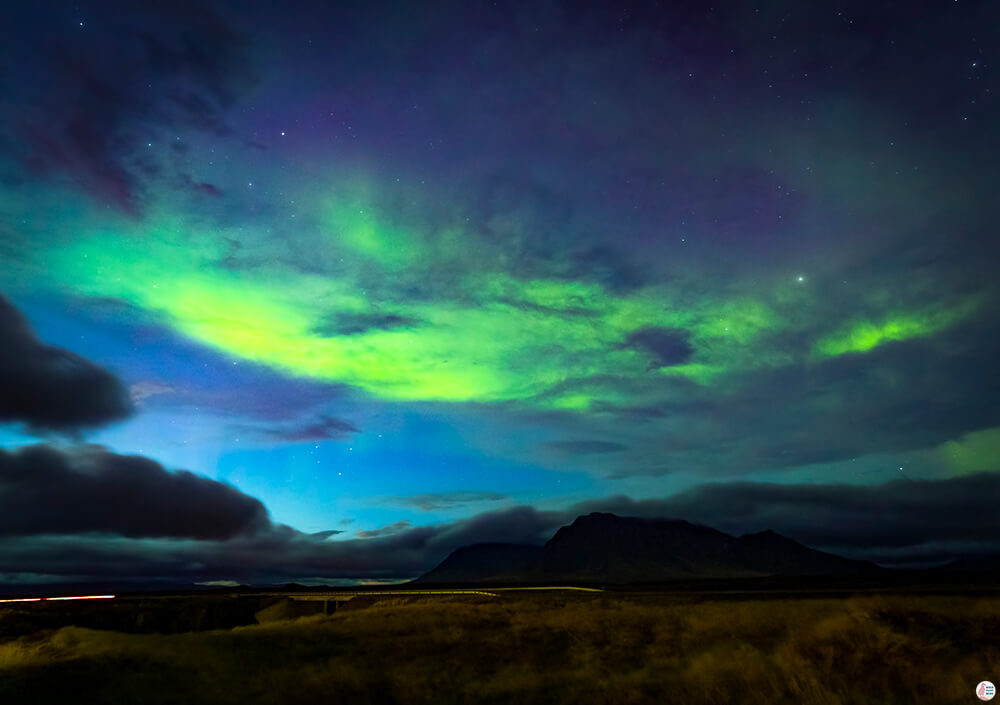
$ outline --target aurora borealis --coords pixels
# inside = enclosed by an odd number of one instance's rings
[[[114,375],[129,392],[130,410],[73,428],[13,410],[0,415],[1,469],[40,463],[87,501],[114,515],[120,469],[138,461],[163,501],[149,516],[193,515],[191,531],[164,519],[150,529],[80,516],[45,530],[48,513],[0,524],[0,582],[115,577],[199,579],[410,577],[460,540],[533,540],[578,507],[676,513],[729,530],[782,529],[820,546],[893,565],[927,564],[996,549],[997,525],[968,515],[1000,485],[1000,383],[993,360],[998,338],[996,255],[998,118],[994,56],[1000,43],[1000,14],[990,2],[696,3],[254,3],[252,8],[222,0],[204,3],[14,3],[4,8],[0,66],[0,290],[38,338],[22,344],[57,346]],[[146,485],[133,478],[123,485],[141,507]],[[92,572],[65,557],[91,554]],[[9,362],[4,385],[25,375]]]

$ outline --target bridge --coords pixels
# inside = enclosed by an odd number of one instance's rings
[[[334,610],[341,604],[357,597],[378,596],[419,596],[442,595],[467,595],[494,598],[499,597],[500,593],[520,591],[547,591],[558,592],[562,591],[603,592],[603,589],[572,586],[534,586],[532,587],[500,587],[487,590],[469,589],[411,589],[389,590],[365,590],[351,591],[339,590],[310,592],[302,591],[253,592],[254,596],[265,596],[282,597],[296,601],[322,601],[324,605],[324,614],[331,614],[330,603],[334,603]]]

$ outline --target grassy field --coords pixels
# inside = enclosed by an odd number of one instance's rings
[[[0,643],[0,703],[288,703],[648,703],[773,705],[784,702],[805,705],[977,702],[973,689],[980,679],[1000,680],[1000,597],[890,596],[841,599],[804,599],[711,601],[632,595],[558,596],[521,593],[497,598],[363,598],[329,617],[320,616],[224,630],[179,634],[128,634],[71,627],[39,632]]]

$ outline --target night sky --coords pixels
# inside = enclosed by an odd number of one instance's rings
[[[416,577],[457,546],[482,540],[539,542],[586,510],[684,518],[735,533],[771,529],[824,550],[895,566],[925,565],[1000,550],[1000,404],[998,288],[1000,6],[989,0],[793,2],[322,2],[14,2],[0,13],[0,584],[95,580],[256,581]]]

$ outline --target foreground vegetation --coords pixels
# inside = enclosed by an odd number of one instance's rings
[[[45,631],[0,643],[0,703],[127,703],[492,703],[719,703],[773,704],[974,703],[974,685],[985,678],[1000,679],[1000,602],[999,598],[886,596],[845,599],[796,599],[699,602],[603,595],[597,598],[506,596],[491,600],[390,598],[354,604],[336,614],[223,630],[181,634],[128,634],[71,627]]]

